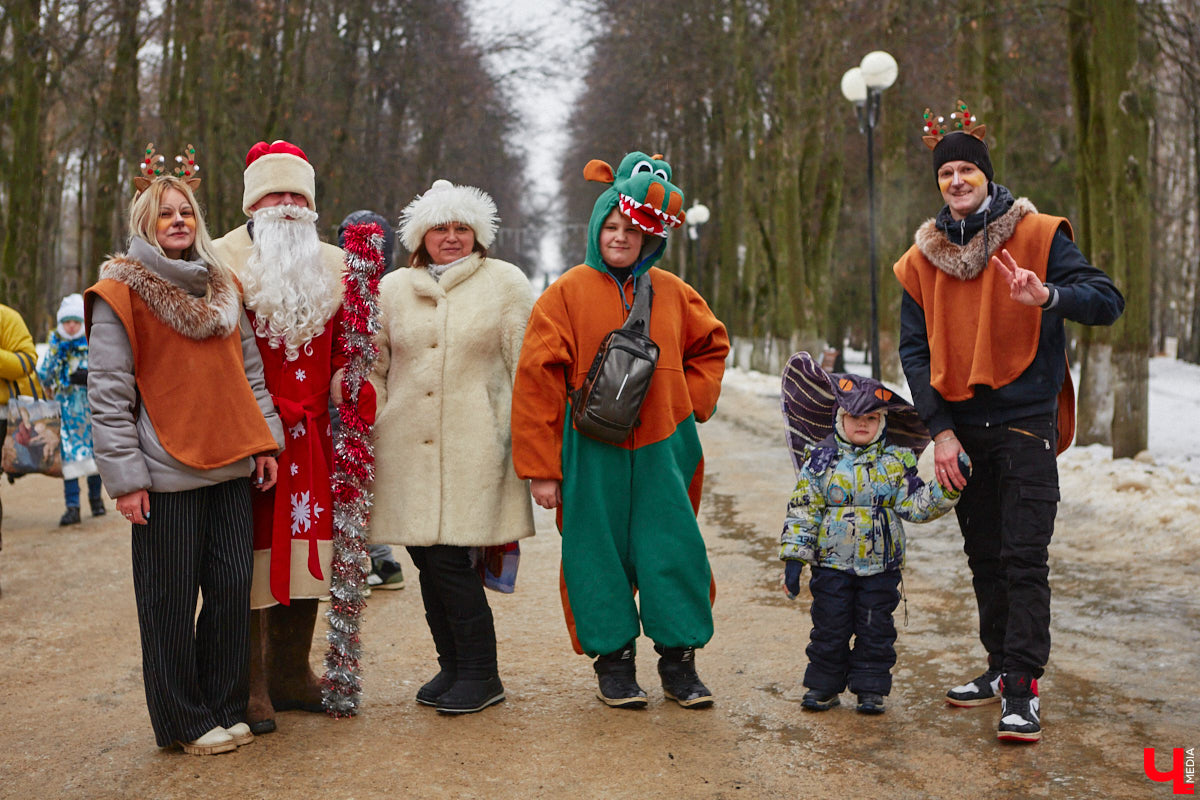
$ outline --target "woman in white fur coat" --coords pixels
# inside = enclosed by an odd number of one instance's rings
[[[471,566],[470,547],[506,544],[534,534],[527,483],[517,478],[511,460],[510,411],[513,379],[533,297],[529,281],[515,265],[485,256],[497,227],[496,206],[482,190],[438,180],[402,212],[399,234],[410,254],[409,267],[387,275],[380,284],[381,329],[375,383],[380,408],[375,426],[377,460],[372,540],[406,546],[418,570],[426,616],[438,655],[439,672],[417,692],[416,701],[448,714],[473,713],[505,699],[498,673],[493,619],[478,572]]]

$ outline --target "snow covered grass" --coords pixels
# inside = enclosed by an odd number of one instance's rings
[[[1112,459],[1110,446],[1071,447],[1059,457],[1061,495],[1055,544],[1069,548],[1071,558],[1084,562],[1127,563],[1132,561],[1160,565],[1159,578],[1173,584],[1200,566],[1200,547],[1195,546],[1196,519],[1200,518],[1200,366],[1165,358],[1153,358],[1150,365],[1148,450],[1136,459]],[[762,397],[779,398],[780,377],[738,368],[725,371],[724,386]],[[847,372],[870,374],[859,353],[848,353]],[[921,460],[922,476],[929,476],[929,450]],[[904,385],[892,387],[911,398]]]
[[[1195,468],[1200,460],[1200,366],[1172,359],[1157,357],[1150,361],[1148,461],[1158,464],[1177,463]],[[780,377],[739,368],[726,370],[724,383],[757,395],[778,396],[780,389]],[[848,350],[846,370],[853,373],[870,375],[869,367],[863,362],[861,353]],[[1079,451],[1091,454],[1093,461],[1111,458],[1111,449],[1096,445],[1084,448],[1072,448],[1063,455],[1063,459]],[[903,383],[894,386],[905,398],[911,398],[907,385]]]

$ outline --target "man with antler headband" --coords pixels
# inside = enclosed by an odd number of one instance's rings
[[[254,498],[254,575],[252,591],[250,698],[246,719],[256,734],[275,730],[274,710],[322,711],[322,688],[309,662],[319,598],[329,593],[333,530],[331,484],[333,462],[329,411],[331,380],[345,362],[341,346],[343,252],[319,240],[316,226],[315,173],[302,150],[286,141],[256,143],[247,154],[244,182],[243,211],[252,220],[213,243],[219,254],[240,278],[270,391],[284,423],[287,442],[279,461],[279,482],[275,490]],[[360,396],[364,418],[373,422],[374,394],[367,385]]]
[[[995,181],[984,130],[961,100],[949,123],[925,110],[924,141],[932,150],[934,172],[945,204],[937,216],[918,227],[914,244],[893,267],[902,287],[900,357],[918,409],[934,440],[937,481],[964,491],[956,509],[978,604],[980,637],[989,657],[985,673],[947,692],[948,703],[962,708],[1002,702],[998,739],[1030,743],[1042,737],[1037,682],[1050,656],[1050,594],[1047,559],[1059,494],[1056,454],[1069,445],[1074,433],[1074,395],[1065,353],[1064,319],[1090,325],[1111,325],[1124,310],[1124,298],[1106,274],[1089,263],[1075,244],[1068,220],[1039,213],[1027,198],[1015,198]],[[974,466],[969,482],[959,470],[958,455],[965,450]]]

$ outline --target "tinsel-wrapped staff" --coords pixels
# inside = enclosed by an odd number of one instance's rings
[[[379,353],[374,338],[379,329],[378,286],[384,266],[382,227],[374,223],[347,226],[344,247],[346,257],[343,340],[339,343],[346,359],[341,385],[342,401],[338,406],[340,425],[335,435],[333,489],[334,521],[331,603],[327,616],[330,626],[325,664],[323,703],[328,715],[338,718],[356,715],[361,697],[360,655],[361,651],[360,629],[370,560],[365,549],[372,502],[371,486],[374,475],[374,448],[372,442],[372,425],[360,413],[358,398]]]

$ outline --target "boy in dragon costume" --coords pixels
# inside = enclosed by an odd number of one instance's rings
[[[586,262],[561,275],[536,302],[525,335],[515,381],[512,413],[514,466],[519,477],[529,479],[533,499],[545,508],[557,508],[562,542],[562,590],[565,613],[576,651],[596,658],[600,700],[613,707],[645,708],[647,696],[635,681],[635,641],[641,630],[654,641],[665,695],[688,709],[712,705],[712,695],[696,675],[693,653],[712,638],[712,575],[696,518],[704,465],[695,423],[707,420],[715,409],[729,345],[725,328],[694,289],[672,274],[653,267],[665,249],[667,228],[683,224],[683,192],[671,182],[671,166],[659,157],[633,151],[623,159],[615,173],[605,162],[593,160],[584,169],[584,178],[612,184],[596,201],[589,223]],[[580,387],[605,334],[622,325],[632,307],[635,278],[648,272],[653,288],[649,332],[661,353],[635,429],[623,443],[613,446],[577,432],[571,424],[571,392]]]

